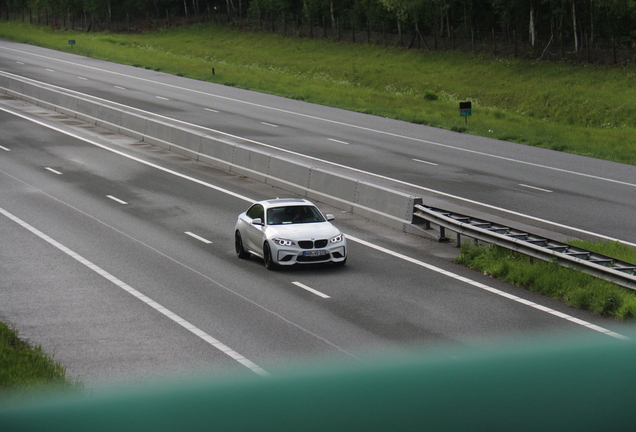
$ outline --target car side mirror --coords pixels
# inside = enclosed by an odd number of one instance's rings
[[[327,221],[331,221],[335,219],[334,215],[332,214],[326,214],[326,219]]]
[[[263,223],[261,218],[256,218],[251,221],[252,225],[256,225],[263,226]]]

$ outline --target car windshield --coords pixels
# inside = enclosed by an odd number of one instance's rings
[[[267,210],[267,224],[270,225],[292,224],[301,223],[306,223],[325,222],[324,218],[315,206],[306,206],[288,206],[271,208]]]

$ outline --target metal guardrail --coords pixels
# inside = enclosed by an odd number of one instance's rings
[[[577,247],[485,220],[423,205],[415,205],[413,216],[425,220],[425,229],[430,229],[430,223],[438,224],[440,231],[440,241],[449,241],[444,232],[447,229],[457,234],[457,246],[461,246],[461,236],[464,235],[475,240],[494,244],[545,261],[553,261],[562,266],[575,269],[636,291],[636,265],[599,254]]]

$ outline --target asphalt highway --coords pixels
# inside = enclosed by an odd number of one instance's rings
[[[336,214],[336,223],[350,238],[350,257],[346,267],[310,266],[268,272],[260,259],[238,260],[233,251],[233,228],[237,215],[255,200],[277,196],[291,196],[287,192],[195,162],[123,136],[4,96],[0,101],[0,274],[0,319],[18,329],[20,335],[43,347],[66,366],[70,377],[82,379],[90,389],[196,373],[273,375],[290,364],[310,366],[323,359],[358,362],[375,355],[398,355],[403,350],[458,345],[480,349],[509,338],[559,332],[620,338],[621,326],[465,269],[451,262],[457,249],[393,230],[320,203],[322,211]]]

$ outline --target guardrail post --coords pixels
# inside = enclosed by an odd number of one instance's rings
[[[440,226],[439,228],[440,234],[440,238],[439,236],[438,242],[447,242],[450,240],[446,237],[445,232],[445,227]]]

